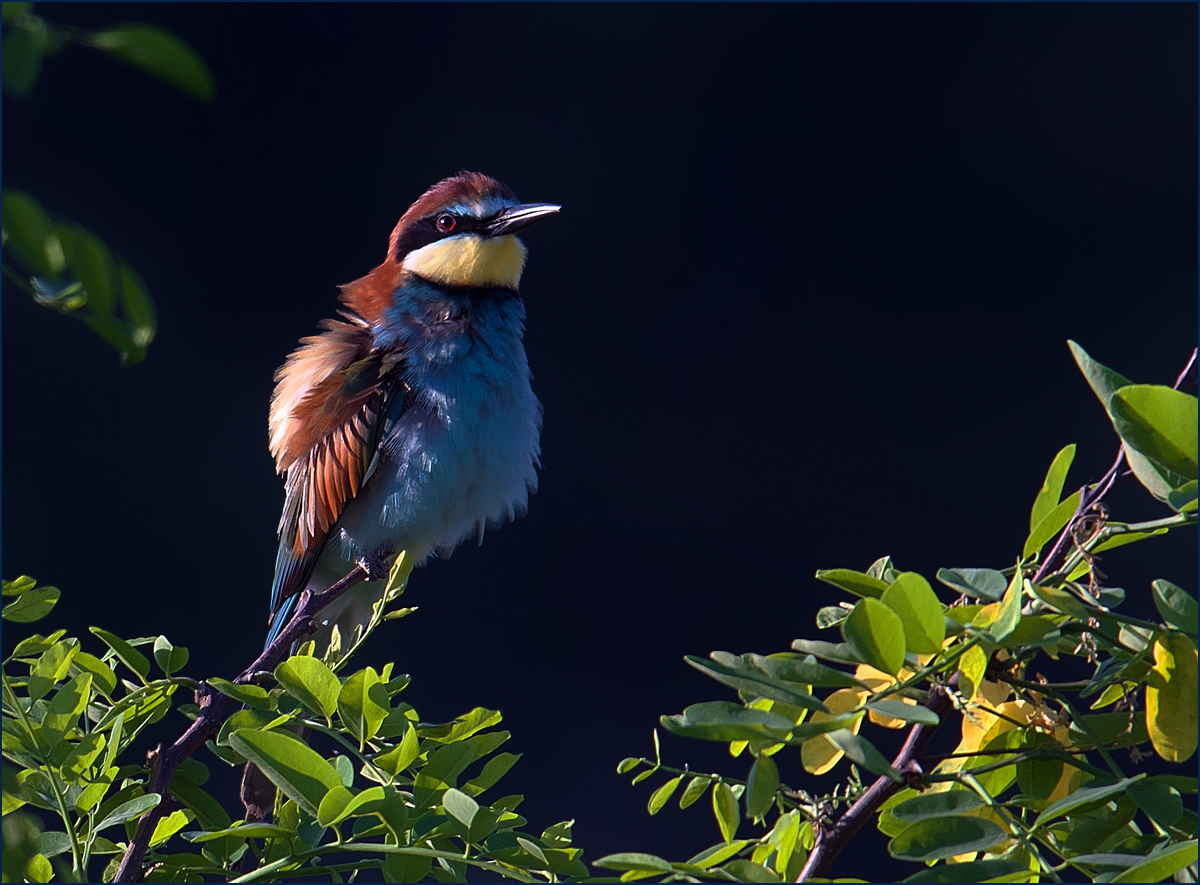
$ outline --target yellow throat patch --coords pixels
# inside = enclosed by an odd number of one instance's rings
[[[409,253],[402,262],[402,269],[437,284],[449,286],[478,287],[500,287],[517,290],[528,251],[516,236],[508,235],[487,239],[471,234],[464,234],[436,242]]]

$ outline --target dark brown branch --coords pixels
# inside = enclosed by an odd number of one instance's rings
[[[818,827],[814,846],[796,882],[804,882],[814,878],[827,878],[828,869],[839,853],[883,803],[906,785],[881,775],[830,828],[822,823]],[[957,690],[958,672],[949,680],[949,688],[934,686],[925,707],[936,714],[939,720],[939,725],[914,725],[899,754],[892,764],[900,773],[915,780],[925,774],[920,763],[924,751],[943,720],[953,709],[951,692]]]
[[[142,816],[114,878],[114,882],[137,882],[142,880],[144,856],[155,827],[167,809],[170,783],[179,765],[216,734],[236,702],[231,698],[207,686],[199,698],[200,713],[182,736],[170,747],[158,753],[151,763],[151,778],[149,792],[157,793],[163,800]],[[236,684],[247,684],[252,682],[256,674],[272,670],[286,657],[292,645],[304,635],[314,631],[314,617],[336,598],[368,577],[367,571],[360,565],[327,590],[316,595],[303,591],[296,612],[279,635],[245,671],[232,681]]]

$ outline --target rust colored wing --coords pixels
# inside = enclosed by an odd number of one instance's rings
[[[332,527],[366,480],[376,454],[388,400],[405,392],[396,356],[373,350],[373,338],[365,322],[347,312],[347,322],[329,320],[322,323],[323,334],[304,339],[277,374],[270,419],[271,449],[279,473],[286,473],[286,499],[279,527],[280,543],[271,602],[272,622],[278,622],[282,604],[305,587]]]

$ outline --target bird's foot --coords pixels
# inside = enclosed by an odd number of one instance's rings
[[[369,553],[362,556],[356,560],[356,564],[362,568],[367,575],[367,580],[371,581],[387,579],[390,569],[386,558],[376,553]]]

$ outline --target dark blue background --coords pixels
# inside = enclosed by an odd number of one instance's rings
[[[65,593],[48,626],[120,628],[129,636],[163,633],[191,650],[193,676],[232,676],[250,662],[263,640],[282,487],[267,453],[266,418],[274,368],[336,305],[336,289],[381,262],[394,221],[429,184],[464,167],[500,177],[525,200],[561,202],[562,215],[527,232],[528,354],[546,412],[541,487],[525,518],[415,575],[406,598],[420,613],[383,629],[359,663],[392,661],[415,678],[407,696],[427,720],[447,719],[478,704],[501,708],[522,761],[501,786],[522,793],[533,830],[572,816],[587,858],[636,849],[682,860],[720,838],[706,806],[646,816],[649,788],[613,774],[621,756],[648,754],[658,715],[733,694],[685,666],[682,654],[784,650],[794,637],[818,638],[813,614],[840,596],[811,577],[817,567],[864,567],[880,554],[931,577],[938,566],[1007,566],[1021,548],[1032,500],[1056,450],[1080,443],[1071,487],[1099,477],[1116,455],[1116,437],[1065,348],[1068,336],[1135,381],[1170,384],[1196,341],[1197,14],[1195,5],[670,6],[161,5],[64,4],[37,8],[50,19],[87,28],[140,19],[174,29],[210,63],[220,90],[208,107],[78,46],[49,61],[29,101],[4,101],[4,180],[97,232],[132,261],[157,297],[161,328],[144,366],[121,370],[112,351],[79,324],[42,310],[6,286],[4,305],[4,576],[31,574]],[[1112,552],[1103,567],[1145,612],[1152,578],[1168,577],[1195,592],[1194,534]],[[745,777],[746,759],[665,736],[665,761]],[[888,877],[881,841],[841,858],[833,874]],[[1166,510],[1132,485],[1113,496],[1116,518],[1155,517]],[[836,779],[807,777],[791,751],[778,757],[789,785],[826,791]]]

